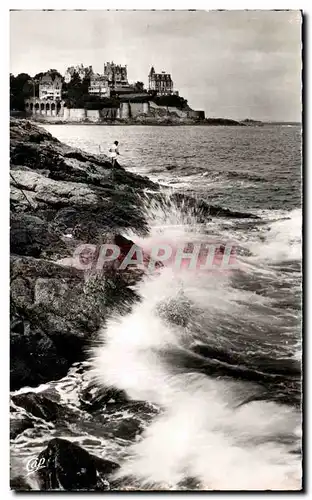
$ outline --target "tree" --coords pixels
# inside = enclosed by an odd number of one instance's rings
[[[182,97],[181,96],[173,95],[166,95],[162,96],[157,96],[153,98],[153,101],[160,106],[165,106],[176,107],[179,109],[183,109],[188,108],[188,101]]]
[[[55,69],[51,69],[47,72],[53,79],[57,76],[63,80],[63,76],[58,72],[59,71]]]
[[[84,95],[87,94],[88,94],[90,85],[90,75],[84,77],[81,83],[81,89]]]
[[[80,78],[79,74],[75,71],[74,72],[71,79],[71,80],[67,85],[67,94],[66,103],[67,107],[83,107],[83,103],[84,87]]]
[[[135,90],[139,92],[144,92],[144,83],[140,81],[137,81],[134,85]]]
[[[35,80],[40,80],[45,73],[43,72],[39,72],[41,73],[37,73],[34,77]]]
[[[32,96],[33,94],[33,86],[31,82],[31,76],[25,73],[19,73],[16,77],[12,74],[10,74],[10,109],[15,110],[23,111],[25,109],[24,100]]]

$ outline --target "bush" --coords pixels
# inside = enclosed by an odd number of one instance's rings
[[[188,107],[187,100],[186,100],[182,97],[175,95],[170,95],[166,96],[157,96],[153,98],[153,100],[157,105],[161,106],[176,107],[179,109],[184,109]]]

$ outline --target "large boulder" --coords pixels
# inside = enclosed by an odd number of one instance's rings
[[[42,451],[38,457],[37,462],[43,465],[36,474],[41,490],[90,491],[104,491],[110,489],[109,480],[110,475],[120,466],[114,462],[93,456],[84,449],[78,445],[65,439],[55,438],[50,441],[47,447]]]
[[[12,316],[11,322],[10,349],[10,383],[12,391],[26,385],[30,386],[34,386],[65,375],[70,367],[71,360],[62,355],[62,349],[58,349],[52,339],[34,324],[32,324],[23,317]]]
[[[75,413],[69,408],[55,401],[50,397],[42,393],[29,392],[18,394],[12,396],[12,401],[16,406],[24,408],[28,414],[30,414],[45,421],[50,422],[64,421],[69,422],[76,419]]]
[[[64,376],[71,363],[83,359],[99,328],[113,311],[127,312],[138,299],[137,295],[128,285],[140,279],[142,271],[116,274],[114,270],[106,274],[102,271],[89,272],[89,275],[73,266],[65,266],[43,259],[15,255],[11,257],[11,388],[16,389],[25,385],[33,385]]]
[[[11,254],[15,254],[36,257],[45,257],[60,258],[68,255],[68,243],[43,219],[30,213],[12,213],[11,216],[10,239],[10,248]]]

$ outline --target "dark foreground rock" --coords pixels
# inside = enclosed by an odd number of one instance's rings
[[[59,403],[54,401],[47,396],[41,393],[35,393],[30,392],[12,396],[12,400],[15,405],[23,408],[30,414],[47,422],[68,421],[68,422],[76,418],[71,409]]]
[[[129,286],[134,284],[145,272],[141,269],[133,269],[118,272],[118,267],[134,243],[120,235],[109,235],[104,236],[104,241],[117,245],[121,251],[117,267],[97,269],[100,246],[94,244],[91,251],[82,262],[91,266],[87,271],[80,269],[80,258],[66,257],[59,264],[43,258],[35,258],[31,256],[11,255],[11,388],[17,389],[25,385],[33,385],[62,377],[74,361],[82,360],[90,348],[98,330],[112,312],[117,310],[121,313],[127,313],[138,299],[137,295]],[[149,256],[144,254],[144,260],[147,265],[150,261]]]
[[[94,336],[109,314],[116,310],[126,312],[138,299],[136,295],[129,287],[123,276],[95,274],[84,277],[83,272],[73,267],[67,267],[48,261],[31,257],[12,256],[11,261],[11,388],[16,389],[25,385],[33,385],[62,377],[73,362],[83,359],[91,346]]]
[[[34,424],[31,419],[25,416],[23,417],[25,418],[14,418],[14,411],[10,410],[12,417],[10,421],[10,439],[14,440],[19,435],[26,430],[34,427]]]
[[[38,469],[37,476],[38,482],[41,490],[50,491],[48,490],[85,491],[104,491],[110,489],[108,477],[120,466],[114,462],[93,456],[76,444],[64,439],[55,438],[51,440],[46,449],[42,451],[38,457],[38,464],[42,463],[42,468]]]
[[[41,391],[29,391],[11,395],[11,439],[13,440],[25,431],[29,435],[36,436],[36,430],[39,426],[55,436],[69,435],[74,437],[89,436],[82,439],[84,444],[88,439],[97,441],[103,439],[110,441],[122,440],[124,444],[132,442],[140,435],[146,426],[146,422],[150,422],[153,417],[160,411],[152,405],[144,401],[137,401],[129,400],[124,392],[111,387],[106,388],[93,383],[85,385],[83,379],[84,371],[79,375],[76,371],[75,381],[76,393],[79,397],[69,406],[62,396],[62,391],[55,390],[52,384],[47,387],[43,387]],[[70,381],[67,375],[60,383],[65,387]]]

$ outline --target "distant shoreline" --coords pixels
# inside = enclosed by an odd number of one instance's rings
[[[192,123],[184,122],[178,123],[174,122],[168,123],[144,122],[143,123],[139,122],[95,122],[79,121],[81,122],[73,121],[48,121],[27,119],[39,125],[41,124],[46,125],[78,125],[97,126],[138,126],[173,127],[186,126],[225,127],[242,127],[251,128],[249,127],[257,128],[265,126],[303,126],[300,122],[295,123],[271,122],[261,122],[261,124],[256,123],[252,124],[236,123],[218,123],[216,122],[212,123],[198,122]]]
[[[271,121],[269,122],[247,119],[241,121],[225,118],[207,118],[204,120],[178,119],[172,119],[168,118],[162,120],[150,118],[144,119],[145,118],[139,119],[97,121],[83,120],[71,120],[53,119],[53,117],[46,119],[32,115],[28,116],[17,114],[11,112],[11,116],[14,117],[27,120],[37,124],[64,125],[78,125],[117,126],[158,126],[162,127],[183,126],[215,126],[238,127],[252,127],[275,126],[302,126],[302,122],[289,122]]]

